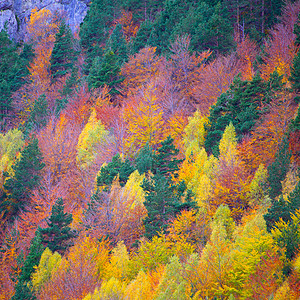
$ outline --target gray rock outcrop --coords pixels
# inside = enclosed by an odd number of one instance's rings
[[[31,14],[32,9],[37,8],[38,11],[44,8],[49,9],[53,13],[57,12],[65,17],[73,32],[75,32],[82,22],[86,14],[90,0],[0,0],[0,32],[4,27],[12,39],[19,40],[23,40],[26,34],[26,23],[29,19]]]

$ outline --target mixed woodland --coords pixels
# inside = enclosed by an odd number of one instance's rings
[[[24,40],[16,42],[10,39],[4,29],[0,34],[0,299],[71,299],[82,300],[113,299],[147,300],[154,299],[212,299],[251,299],[300,300],[300,118],[300,1],[266,0],[108,0],[92,0],[83,22],[75,32],[70,31],[64,12],[51,13],[48,9],[32,10]]]

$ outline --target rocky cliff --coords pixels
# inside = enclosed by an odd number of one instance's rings
[[[6,29],[10,36],[12,38],[16,40],[22,40],[26,33],[26,20],[28,20],[30,16],[32,9],[36,8],[39,10],[45,8],[49,9],[53,13],[57,11],[66,15],[67,21],[73,31],[78,27],[83,20],[86,14],[90,0],[0,0],[0,31],[4,28]]]

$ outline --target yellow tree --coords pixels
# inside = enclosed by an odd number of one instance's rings
[[[70,299],[82,299],[89,293],[93,292],[97,286],[99,286],[102,278],[104,278],[109,261],[109,253],[110,249],[106,241],[99,242],[93,238],[84,236],[79,239],[71,249],[70,247],[68,254],[62,259],[60,263],[52,272],[50,281],[47,282],[41,290],[39,294],[39,299],[61,299],[65,298]]]
[[[155,299],[160,300],[186,300],[191,298],[187,294],[187,283],[182,275],[182,271],[183,267],[178,257],[174,256],[170,259],[170,263],[166,267],[164,276],[162,277],[159,285],[157,289]]]
[[[196,211],[192,210],[184,211],[169,225],[167,239],[171,244],[171,246],[174,252],[181,260],[186,259],[197,249],[202,248],[201,242],[201,238],[205,235],[205,231],[202,227],[196,214]]]
[[[93,108],[90,117],[87,123],[79,136],[78,140],[77,149],[77,162],[80,168],[86,170],[90,168],[96,161],[97,156],[102,153],[105,148],[111,148],[106,146],[109,142],[110,137],[109,133],[101,123],[101,121],[96,118],[96,110]],[[104,162],[104,161],[98,166],[98,170]]]
[[[151,280],[149,275],[142,269],[138,272],[138,273],[135,279],[130,282],[125,291],[125,299],[132,300],[138,300],[142,299],[145,300],[149,300],[154,299],[154,291],[151,284]]]
[[[268,258],[267,254],[271,251],[275,253],[279,251],[279,250],[276,246],[271,234],[267,232],[266,225],[262,214],[259,214],[252,216],[252,220],[250,220],[241,228],[238,230],[240,231],[235,240],[234,248],[231,254],[233,262],[231,273],[231,281],[236,290],[237,295],[239,295],[240,299],[252,299],[253,294],[253,289],[247,284],[249,280],[250,275],[254,274],[258,265],[263,258],[267,259]],[[263,278],[259,279],[263,281]]]
[[[206,134],[205,127],[208,123],[208,118],[202,115],[198,109],[194,114],[193,116],[188,118],[188,123],[184,130],[184,137],[183,139],[185,148],[185,152],[187,159],[192,153],[196,154],[200,152],[200,150],[204,147],[205,135]]]
[[[212,223],[212,232],[210,240],[204,248],[201,256],[199,265],[201,266],[199,277],[202,278],[198,286],[198,290],[195,295],[195,299],[204,298],[213,299],[213,297],[217,297],[219,299],[228,299],[228,297],[236,291],[235,287],[230,283],[231,277],[232,259],[230,253],[232,249],[232,236],[235,225],[233,220],[230,216],[230,211],[228,207],[222,205],[217,210]],[[207,274],[203,274],[204,271]],[[203,277],[206,277],[204,281]]]
[[[23,139],[23,134],[20,130],[16,129],[12,129],[14,130],[10,130],[5,134],[0,134],[0,179],[0,186],[2,189],[3,183],[3,172],[8,172],[11,176],[13,171],[11,167],[16,157],[16,156],[24,144],[25,142]]]
[[[261,206],[267,206],[268,204],[268,199],[266,187],[268,174],[267,173],[267,169],[261,164],[256,171],[250,184],[249,187],[248,195],[249,199],[249,203],[252,208],[255,208]]]
[[[39,265],[37,266],[35,271],[32,275],[32,283],[34,290],[38,293],[44,285],[45,284],[50,280],[51,276],[51,274],[60,263],[62,258],[61,259],[61,255],[57,252],[52,253],[52,251],[48,248],[46,248],[43,253],[40,259]]]
[[[230,208],[233,216],[237,220],[241,218],[243,212],[247,209],[249,204],[247,191],[249,179],[242,166],[238,157],[237,142],[234,126],[230,123],[225,130],[219,145],[219,163],[217,177],[214,185],[210,203],[211,214],[222,204],[227,204]]]
[[[139,248],[136,254],[132,258],[132,264],[131,266],[133,274],[136,274],[142,269],[146,271],[151,271],[156,269],[160,264],[165,265],[173,253],[170,242],[166,240],[165,236],[159,236],[161,237],[154,236],[152,241],[142,240]]]
[[[125,282],[127,283],[129,282],[130,260],[129,254],[127,250],[126,246],[123,241],[119,241],[117,245],[112,251],[112,254],[110,258],[110,264],[107,269],[107,273],[106,277],[108,281],[108,279],[113,277],[121,282]]]
[[[125,142],[125,147],[128,153],[134,154],[139,149],[143,147],[147,143],[151,146],[157,145],[163,140],[162,133],[162,128],[164,123],[163,118],[163,112],[161,108],[157,103],[157,99],[155,93],[155,87],[151,83],[143,92],[141,96],[136,99],[126,106],[124,110],[124,119],[127,125],[126,130],[127,136]]]
[[[89,294],[82,300],[103,300],[120,299],[124,299],[124,293],[126,285],[119,280],[113,277],[112,277],[108,280],[103,281],[100,288],[96,288],[93,294]]]

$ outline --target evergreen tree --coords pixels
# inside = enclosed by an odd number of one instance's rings
[[[267,230],[270,232],[273,227],[274,227],[275,223],[279,221],[281,217],[284,221],[286,221],[290,220],[290,211],[288,206],[286,202],[283,197],[284,196],[280,196],[278,200],[276,199],[271,201],[271,206],[268,210],[268,211],[264,216],[265,222],[266,220]]]
[[[35,236],[31,242],[30,247],[29,253],[25,260],[23,265],[21,268],[21,272],[17,279],[18,281],[15,287],[15,295],[10,299],[15,300],[22,300],[26,299],[31,300],[37,299],[36,298],[33,292],[31,281],[31,276],[34,271],[34,267],[38,265],[42,254],[44,250],[42,243],[41,235],[40,235],[39,231],[36,231]]]
[[[19,54],[19,50],[17,46],[10,40],[6,32],[3,29],[0,33],[0,122],[4,121],[5,118],[12,118],[11,112],[12,108],[11,104],[12,100],[11,96],[13,92],[17,91],[25,82],[25,78],[29,73],[27,66],[28,66],[29,62],[33,55],[31,47],[25,45],[21,54]]]
[[[56,251],[62,254],[71,246],[73,246],[72,239],[76,237],[76,233],[69,227],[73,220],[72,214],[64,213],[64,206],[62,198],[58,198],[52,208],[51,216],[47,222],[48,227],[43,229],[41,227],[39,230],[42,236],[42,243],[47,247],[53,252]]]
[[[234,45],[233,34],[233,28],[228,21],[226,17],[225,11],[220,2],[215,6],[213,14],[207,23],[205,27],[204,35],[203,36],[202,41],[200,41],[201,45],[204,49],[209,49],[213,51],[217,54],[221,53],[224,54],[228,52],[233,49]]]
[[[150,144],[148,143],[139,151],[135,160],[136,169],[138,170],[140,174],[143,174],[149,171],[149,170],[153,170],[154,156],[155,155],[152,148],[148,145]]]
[[[174,139],[169,136],[168,135],[167,139],[162,142],[160,147],[155,151],[147,144],[140,150],[137,156],[135,161],[136,167],[140,174],[147,173],[145,172],[150,171],[154,174],[159,173],[165,176],[169,176],[171,174],[174,176],[176,176],[175,172],[179,170],[178,166],[183,160],[175,158],[179,152],[175,147],[173,143]]]
[[[128,60],[128,51],[127,44],[125,38],[123,34],[123,30],[121,24],[117,24],[115,28],[107,42],[107,46],[106,48],[113,52],[117,57],[118,65],[121,66]]]
[[[292,221],[290,221],[286,227],[281,231],[281,233],[276,239],[277,245],[283,249],[284,249],[285,255],[288,260],[289,261],[293,260],[298,253],[299,251],[300,240],[299,229],[300,229],[299,224]],[[288,264],[286,262],[284,270],[284,273],[289,273],[290,269]]]
[[[38,141],[35,137],[22,151],[19,160],[12,167],[14,175],[10,178],[8,173],[4,172],[4,176],[5,180],[4,185],[4,189],[5,193],[1,196],[0,209],[3,214],[2,218],[11,221],[16,218],[21,211],[25,209],[30,202],[30,198],[33,190],[39,185],[41,177],[41,172],[44,166],[42,155],[38,145]]]
[[[149,20],[145,20],[140,26],[136,36],[133,40],[133,42],[132,49],[133,47],[133,52],[132,54],[139,52],[139,50],[147,46],[148,46],[148,41],[152,30],[153,24],[154,23]]]
[[[292,84],[292,87],[296,94],[295,101],[298,102],[300,101],[300,96],[298,96],[298,95],[300,91],[300,51],[298,51],[298,52],[295,56],[293,61],[293,65],[291,69],[291,74],[290,78],[289,78]],[[300,46],[300,15],[299,13],[297,22],[294,26],[294,32],[296,35],[295,45],[298,46]]]
[[[133,17],[134,20],[154,20],[158,12],[161,11],[164,4],[164,1],[158,0],[142,0],[144,1],[136,0],[124,0],[120,2],[122,8],[128,11],[134,12]]]
[[[48,105],[47,100],[45,94],[43,94],[34,102],[34,106],[31,112],[28,120],[25,126],[25,134],[28,134],[27,135],[32,131],[38,131],[47,124],[48,114]]]
[[[158,171],[153,177],[144,180],[142,186],[146,194],[144,204],[147,211],[147,216],[144,220],[145,230],[145,236],[149,239],[160,232],[166,230],[171,219],[175,217],[181,210],[186,209],[195,208],[195,204],[192,200],[192,194],[188,191],[185,195],[186,187],[183,182],[177,185],[172,183],[170,176],[166,177]]]
[[[60,25],[58,33],[56,35],[53,49],[51,54],[50,63],[50,70],[53,82],[67,74],[71,70],[76,59],[76,53],[74,49],[74,43],[72,34],[71,30],[64,20],[63,20]]]
[[[227,7],[230,14],[229,15],[227,20],[231,25],[239,30],[241,37],[250,36],[250,38],[255,40],[259,42],[263,41],[262,37],[265,37],[268,33],[268,29],[272,28],[279,21],[279,17],[281,14],[281,10],[285,2],[284,0],[222,0],[223,5]]]
[[[103,186],[110,187],[113,181],[116,177],[117,176],[119,176],[119,181],[121,186],[125,185],[131,173],[135,170],[128,159],[122,160],[119,153],[112,158],[112,160],[107,165],[102,167],[100,171],[100,173],[97,178],[97,186]]]
[[[157,149],[156,153],[152,154],[153,153],[149,146],[142,149],[137,161],[137,167],[145,171],[148,166],[154,175],[144,179],[142,186],[146,194],[144,204],[147,210],[147,216],[144,221],[145,229],[145,235],[147,238],[151,238],[162,230],[164,231],[168,226],[168,222],[178,213],[184,209],[189,209],[195,207],[195,204],[192,200],[192,196],[191,192],[186,190],[186,186],[183,181],[177,184],[172,183],[172,178],[176,176],[176,172],[179,168],[179,164],[183,161],[176,158],[179,151],[174,147],[172,138],[168,137],[164,142],[163,140],[161,147]],[[142,164],[142,159],[144,156],[147,160],[146,164]]]
[[[68,103],[68,99],[72,94],[75,88],[78,81],[78,69],[77,67],[73,67],[71,71],[71,75],[67,79],[64,86],[63,86],[62,90],[59,90],[60,96],[60,98],[56,99],[55,113],[57,117],[58,117],[61,111],[65,108]]]
[[[174,144],[173,143],[174,139],[170,137],[172,136],[168,136],[166,140],[165,140],[161,143],[161,147],[158,148],[156,154],[154,155],[153,172],[154,173],[158,172],[164,176],[168,176],[172,173],[175,177],[176,176],[175,172],[179,170],[179,165],[184,160],[178,159],[176,158],[179,153],[179,150],[175,148]]]
[[[94,60],[97,56],[101,57],[103,53],[102,48],[106,41],[109,35],[109,29],[113,23],[113,21],[115,18],[115,10],[117,6],[117,1],[101,0],[92,1],[89,9],[84,19],[83,23],[81,23],[80,30],[79,34],[81,47],[82,47],[86,54],[85,63],[85,74],[88,74]]]
[[[111,89],[110,92],[111,95],[119,94],[121,92],[117,88],[119,83],[123,82],[123,78],[119,76],[120,71],[120,67],[118,63],[118,60],[116,56],[113,51],[109,51],[105,53],[104,58],[96,57],[93,62],[88,79],[89,87],[92,88],[99,88],[105,84]]]
[[[245,134],[249,133],[261,115],[265,113],[264,104],[268,103],[282,87],[282,76],[278,76],[278,72],[274,72],[270,77],[269,82],[264,82],[258,74],[250,81],[242,81],[239,76],[235,78],[228,91],[222,94],[218,99],[216,104],[211,107],[209,119],[209,125],[207,128],[207,136],[205,140],[205,147],[207,152],[212,153],[217,156],[218,154],[218,144],[227,125],[232,122],[236,130],[237,138],[241,139]]]
[[[295,213],[300,207],[300,183],[298,183],[294,190],[288,197],[288,201],[285,200],[282,195],[279,198],[277,202],[277,199],[272,200],[271,205],[271,206],[268,210],[268,212],[264,215],[264,219],[265,219],[268,231],[271,231],[272,227],[274,227],[276,222],[277,222],[281,219],[286,223],[291,221],[292,220],[291,215]]]
[[[159,54],[163,53],[168,52],[169,42],[172,35],[173,30],[179,22],[186,14],[189,10],[192,1],[170,0],[166,0],[164,6],[164,8],[157,17],[157,18],[153,24],[153,27],[148,41],[150,46],[157,47],[157,51]]]
[[[282,185],[281,183],[285,178],[289,168],[291,156],[291,152],[289,149],[289,145],[288,140],[285,136],[282,141],[276,154],[275,160],[268,168],[268,176],[267,180],[269,185],[269,193],[270,197],[274,200],[275,198],[281,194],[282,189]]]

